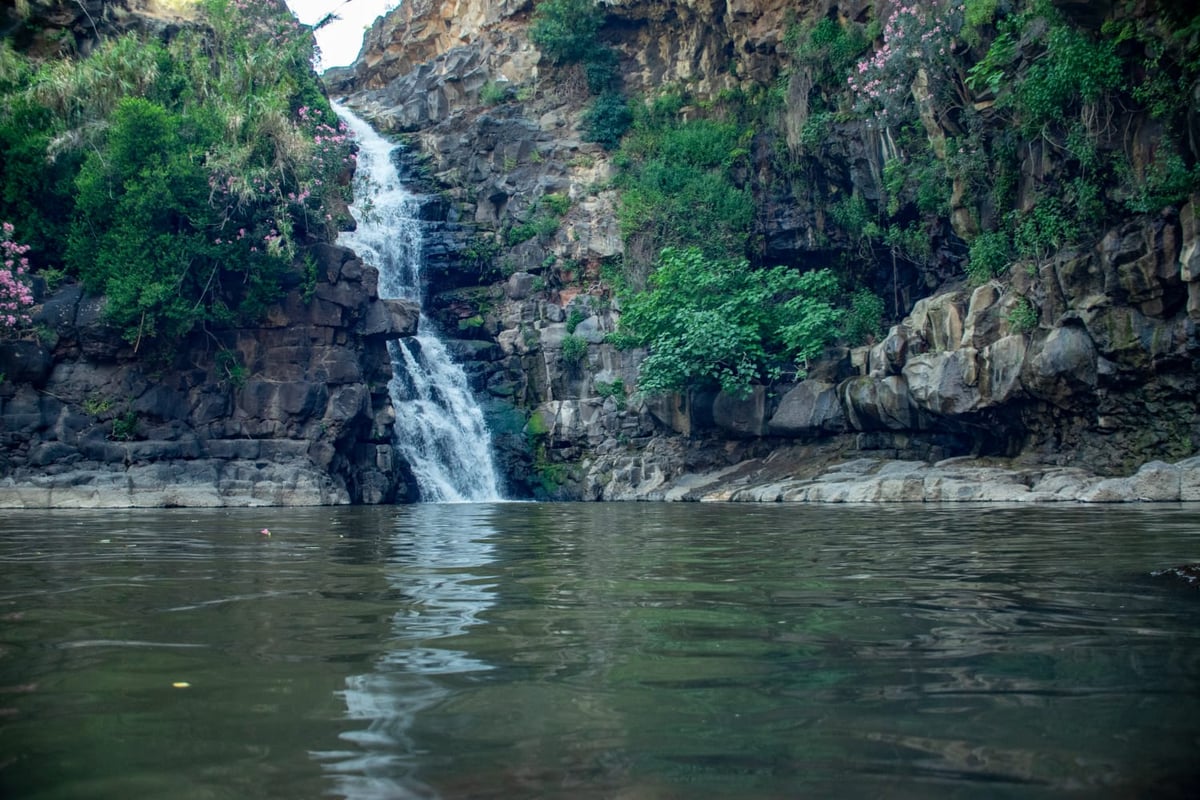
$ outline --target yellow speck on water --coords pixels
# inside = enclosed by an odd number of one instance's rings
[[[173,688],[190,688],[191,684],[185,681],[177,681],[172,683]]]

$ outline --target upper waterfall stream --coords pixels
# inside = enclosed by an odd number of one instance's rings
[[[393,372],[390,390],[395,416],[395,451],[411,468],[423,502],[482,502],[501,499],[489,435],[482,412],[471,393],[464,370],[452,358],[423,312],[417,336],[389,343]],[[334,109],[354,133],[359,149],[351,211],[357,223],[357,230],[340,234],[338,242],[355,250],[361,259],[379,270],[379,296],[422,302],[421,268],[422,236],[418,198],[405,188],[391,157],[396,147],[346,108],[335,104]]]

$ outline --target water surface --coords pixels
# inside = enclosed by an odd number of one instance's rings
[[[1200,769],[1200,592],[1148,577],[1153,569],[1200,559],[1200,508],[1184,506],[1121,508],[884,507],[880,508],[703,505],[495,504],[292,510],[76,512],[5,512],[0,533],[0,796],[27,798],[766,798],[1191,797]]]

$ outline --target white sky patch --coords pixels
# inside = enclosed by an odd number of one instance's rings
[[[330,67],[350,65],[357,56],[362,43],[363,33],[377,18],[399,5],[399,0],[287,0],[287,4],[301,22],[308,25],[313,25],[332,12],[340,18],[316,31],[316,39],[321,52],[321,59],[317,69],[322,70]]]

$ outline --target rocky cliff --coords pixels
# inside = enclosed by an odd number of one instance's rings
[[[376,294],[377,273],[344,248],[316,245],[318,275],[311,292],[295,284],[259,327],[218,330],[189,342],[170,363],[148,362],[104,320],[104,298],[87,297],[76,284],[47,295],[34,312],[38,336],[0,342],[0,445],[0,508],[315,505],[404,501],[408,491],[403,468],[392,461],[392,408],[387,388],[392,373],[385,341],[416,333],[417,308],[402,301],[381,301]]]
[[[344,137],[314,109],[322,99],[292,21],[279,4],[212,6],[226,15],[202,20],[195,3],[166,0],[27,0],[0,10],[0,90],[6,99],[0,121],[5,320],[0,324],[0,507],[240,506],[381,503],[414,499],[405,466],[393,460],[388,341],[415,334],[419,314],[414,304],[378,298],[378,272],[347,249],[330,244],[333,214],[347,220],[340,187],[349,181],[339,148]],[[92,228],[79,235],[80,148],[98,155],[99,175],[105,177],[118,152],[129,168],[103,195],[101,206],[117,204],[120,191],[154,197],[148,208],[121,211],[137,219],[106,283],[92,274],[105,242]],[[249,97],[262,64],[215,63],[192,75],[189,46],[234,62],[245,51],[230,34],[255,38],[275,77],[297,96]],[[133,314],[135,336],[115,318],[106,285],[142,307]],[[126,126],[134,146],[111,147],[114,116],[132,108],[142,115]],[[216,150],[251,138],[241,165],[260,171],[238,175]],[[224,127],[218,137],[187,139],[215,121]],[[82,242],[74,262],[63,258],[64,238]],[[149,270],[130,280],[135,260],[149,255]],[[29,271],[9,257],[33,249]],[[154,331],[152,319],[183,324]],[[30,308],[14,285],[32,289]],[[155,139],[154,119],[171,121]],[[36,239],[32,248],[12,240],[27,235]],[[235,277],[228,269],[239,258],[244,265]],[[163,279],[166,290],[146,286]],[[104,55],[95,68],[89,54]]]
[[[429,196],[431,304],[487,403],[513,488],[536,496],[595,499],[722,495],[713,475],[751,474],[737,465],[775,463],[762,482],[816,477],[821,462],[992,458],[1019,469],[1071,468],[1100,476],[1128,476],[1148,461],[1188,459],[1199,447],[1200,266],[1197,231],[1195,104],[1179,113],[1117,107],[1112,98],[1143,96],[1110,75],[1104,95],[1053,95],[1052,65],[1091,48],[1114,63],[1144,65],[1143,50],[1165,59],[1195,32],[1195,22],[1153,2],[1132,9],[1065,2],[989,10],[983,21],[947,32],[893,3],[823,1],[810,3],[620,0],[604,3],[596,41],[616,58],[619,93],[647,104],[669,92],[681,97],[674,118],[749,119],[750,134],[734,187],[752,193],[755,207],[745,253],[757,264],[830,265],[883,298],[890,329],[864,344],[843,340],[800,381],[761,382],[747,397],[700,389],[651,399],[635,393],[641,352],[611,344],[621,314],[613,276],[638,284],[652,267],[657,239],[619,224],[625,151],[597,141],[590,65],[551,59],[530,41],[533,2],[407,3],[374,25],[354,66],[327,74],[328,87],[382,129],[403,135],[411,179]],[[866,114],[845,95],[846,78],[826,74],[833,63],[901,73],[907,124],[879,124],[888,106]],[[1127,176],[1153,173],[1173,141],[1182,181],[1168,198]],[[891,57],[901,31],[922,25],[936,46],[918,67]],[[1180,98],[1194,98],[1200,84],[1186,66],[1170,74]],[[1082,496],[1100,477],[1066,492],[1043,491],[1036,499]],[[1003,241],[1002,253],[988,260],[984,244]],[[1006,96],[1002,78],[1023,92]],[[1040,90],[1059,106],[1042,108]]]

